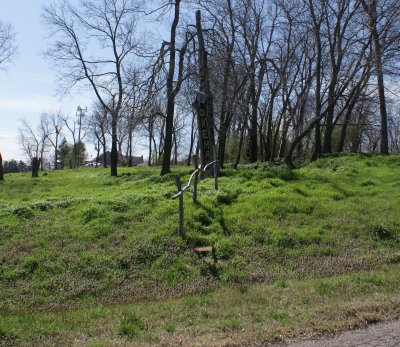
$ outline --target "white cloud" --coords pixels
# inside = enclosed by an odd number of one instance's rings
[[[39,96],[32,96],[30,97],[8,98],[0,98],[0,115],[5,112],[16,112],[39,113],[45,110],[50,109],[58,109],[60,102],[55,98]]]
[[[26,160],[23,155],[22,153],[19,145],[17,139],[18,134],[15,132],[16,133],[10,132],[1,132],[0,135],[0,153],[2,154],[3,160],[9,160],[13,159],[18,160]]]

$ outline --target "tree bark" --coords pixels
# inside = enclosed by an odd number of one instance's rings
[[[381,122],[381,134],[380,153],[384,155],[389,154],[387,117],[386,102],[384,87],[384,81],[382,65],[382,61],[381,44],[377,26],[377,0],[370,0],[368,5],[365,0],[359,0],[363,6],[364,10],[369,16],[369,22],[372,38],[374,49],[375,66],[378,88],[379,104],[380,108]]]
[[[242,127],[241,127],[239,143],[238,149],[237,156],[234,166],[235,169],[237,169],[238,165],[240,162],[242,148],[244,139],[244,135],[247,121],[247,117],[246,115],[245,118],[243,121]],[[246,114],[247,115],[247,111]]]
[[[351,114],[353,110],[354,106],[354,104],[352,104],[348,109],[346,113],[344,121],[342,127],[338,145],[337,150],[338,153],[342,153],[343,152],[346,135],[347,127],[350,120]]]
[[[39,161],[37,157],[33,157],[32,160],[32,177],[36,178],[37,176],[38,178],[39,165]]]
[[[322,152],[321,133],[320,124],[320,120],[318,120],[315,125],[315,141],[314,150],[311,159],[313,161],[317,159]]]
[[[175,96],[176,96],[173,84],[175,72],[176,50],[176,35],[177,27],[179,22],[180,10],[180,0],[175,0],[175,8],[174,19],[171,27],[170,38],[170,43],[169,47],[170,51],[169,68],[167,82],[167,109],[166,116],[165,135],[163,157],[161,175],[164,175],[171,172],[171,157],[173,141],[174,109],[175,111]]]
[[[113,114],[112,115],[112,137],[111,158],[111,165],[110,163],[111,175],[112,177],[116,177],[117,175],[118,156],[117,141],[117,118],[118,117]]]
[[[255,76],[253,72],[250,83],[250,94],[251,108],[252,106],[250,117],[250,129],[249,133],[250,149],[250,162],[253,163],[257,161],[258,155],[257,149],[258,149],[257,137],[258,131],[257,132],[258,118],[258,110],[257,108],[258,104],[256,101],[256,97]]]
[[[0,152],[0,181],[3,181],[4,179],[4,171],[2,161],[2,156]]]

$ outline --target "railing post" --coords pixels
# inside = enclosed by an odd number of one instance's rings
[[[194,184],[193,193],[192,195],[194,203],[197,203],[197,190],[199,174],[199,172],[198,170],[195,174],[194,179]]]
[[[217,192],[218,188],[218,162],[217,159],[214,163],[214,183],[215,189]]]
[[[183,195],[182,188],[179,174],[176,174],[175,176],[177,188],[179,196],[179,235],[183,238],[181,239],[186,239],[185,233],[184,230],[184,214]]]

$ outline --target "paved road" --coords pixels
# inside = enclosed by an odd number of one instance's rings
[[[395,321],[376,324],[377,325],[372,325],[364,329],[362,329],[341,333],[333,337],[314,340],[292,342],[287,345],[289,347],[361,347],[400,347],[400,320],[395,320]]]

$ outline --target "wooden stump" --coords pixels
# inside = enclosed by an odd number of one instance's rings
[[[33,157],[32,162],[32,177],[36,178],[37,176],[38,178],[39,166],[39,161],[37,157]]]

